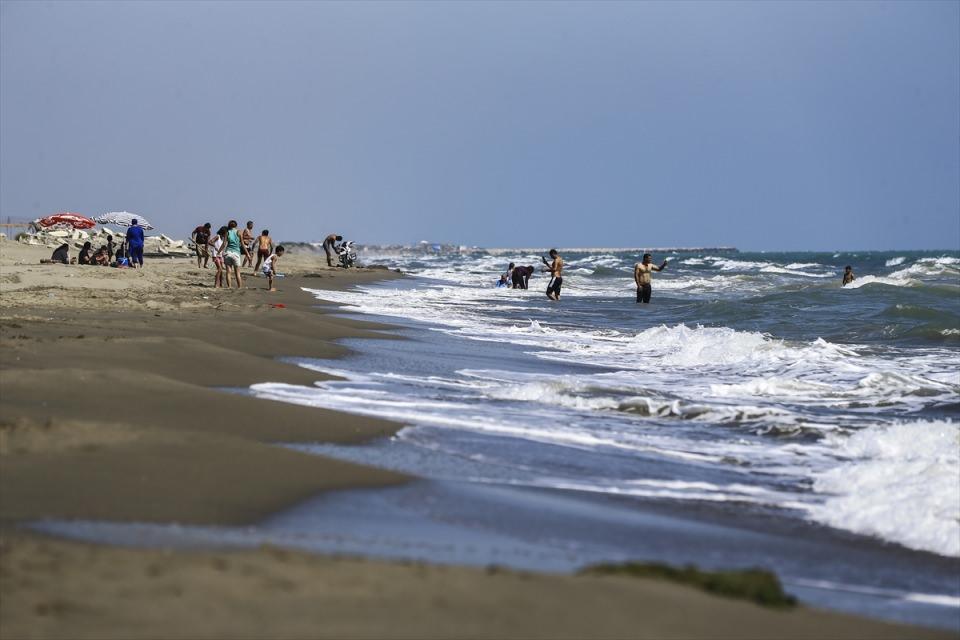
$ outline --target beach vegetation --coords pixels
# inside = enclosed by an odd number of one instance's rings
[[[707,592],[727,597],[747,600],[763,606],[777,608],[790,608],[796,605],[796,599],[784,591],[781,583],[775,574],[767,570],[755,568],[738,570],[707,571],[699,569],[693,565],[678,567],[657,563],[624,562],[622,563],[604,563],[587,566],[580,571],[578,575],[612,575],[665,580],[692,586]]]

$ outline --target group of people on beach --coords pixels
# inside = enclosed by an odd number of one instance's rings
[[[208,222],[196,227],[191,234],[191,238],[194,242],[198,268],[208,268],[211,258],[216,270],[213,286],[231,288],[231,275],[237,289],[243,288],[243,281],[240,270],[245,267],[252,267],[252,276],[265,276],[268,280],[267,288],[271,291],[276,291],[274,284],[280,259],[286,251],[282,244],[275,247],[267,229],[263,229],[258,237],[254,231],[254,222],[248,220],[244,228],[239,231],[237,220],[229,220],[227,224],[220,227],[216,233],[212,233],[212,225]]]
[[[69,257],[70,244],[66,243],[59,245],[53,252],[50,259],[40,261],[41,263],[62,264],[77,264],[91,266],[110,266],[120,268],[142,268],[145,239],[144,232],[137,219],[132,220],[124,239],[117,249],[112,235],[107,235],[105,243],[94,250],[90,241],[84,242],[78,256],[74,258]]]
[[[634,278],[637,288],[637,303],[649,303],[652,291],[652,272],[659,272],[666,268],[668,261],[664,260],[659,266],[652,264],[652,257],[651,253],[644,253],[640,262],[636,263],[634,269]],[[544,266],[543,271],[550,274],[550,279],[547,286],[546,295],[550,300],[559,301],[563,282],[563,273],[564,261],[556,249],[549,250],[550,259],[541,256],[541,260]],[[528,289],[529,279],[535,271],[534,266],[517,266],[512,261],[496,285],[500,287],[508,287],[512,285],[512,289]]]

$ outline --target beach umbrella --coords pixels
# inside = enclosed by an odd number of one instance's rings
[[[143,217],[139,215],[124,211],[122,212],[112,212],[101,215],[95,218],[96,222],[102,224],[112,224],[120,226],[131,226],[134,219],[138,221],[139,226],[146,230],[154,229],[153,225]]]
[[[89,229],[95,226],[96,222],[94,220],[80,214],[69,212],[61,212],[35,220],[35,224],[43,228],[48,228],[60,226],[69,226],[75,229]]]

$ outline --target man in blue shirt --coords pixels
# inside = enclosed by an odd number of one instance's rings
[[[131,266],[135,268],[142,268],[143,264],[144,233],[142,227],[138,226],[138,219],[133,219],[132,224],[128,229],[126,235],[127,248]]]

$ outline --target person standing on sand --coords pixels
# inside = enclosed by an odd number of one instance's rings
[[[842,286],[846,286],[847,284],[851,283],[855,280],[855,276],[850,265],[847,265],[845,268],[842,280]]]
[[[262,268],[262,272],[264,276],[268,277],[268,290],[272,292],[277,291],[274,287],[274,281],[276,273],[276,269],[280,258],[284,253],[286,249],[280,244],[277,248],[275,253],[271,253],[265,260]]]
[[[109,261],[111,262],[113,261],[115,244],[112,235],[107,235],[106,249],[107,249]]]
[[[261,266],[261,264],[272,252],[272,240],[269,236],[269,230],[264,229],[262,232],[257,241],[257,258],[256,265],[253,272],[257,273]]]
[[[635,264],[634,273],[634,279],[637,286],[637,303],[649,303],[651,297],[652,289],[651,280],[652,282],[651,271],[661,272],[667,265],[666,258],[659,267],[652,265],[652,256],[649,252],[642,255],[642,261]]]
[[[240,270],[242,260],[243,246],[240,234],[237,230],[237,222],[231,219],[228,224],[226,236],[226,244],[223,250],[227,287],[229,288],[230,275],[232,270],[238,289],[243,287]]]
[[[129,257],[130,265],[135,268],[143,268],[144,234],[143,228],[139,226],[138,219],[133,219],[131,224],[126,233],[127,252]]]
[[[242,230],[241,235],[243,257],[242,266],[253,266],[253,256],[255,237],[254,230],[253,232],[254,225],[253,221],[248,220],[244,229]]]
[[[203,225],[196,227],[192,233],[191,236],[195,244],[195,249],[197,256],[197,260],[198,268],[201,268],[201,260],[202,262],[202,268],[208,268],[209,254],[208,243],[210,239],[211,229],[211,223],[208,222]]]
[[[551,259],[550,263],[544,257],[540,257],[545,267],[544,271],[549,271],[551,278],[546,291],[546,295],[550,300],[559,301],[563,280],[562,276],[563,262],[556,249],[552,249],[549,252]]]
[[[334,234],[329,234],[324,240],[322,245],[326,255],[328,267],[334,267],[334,262],[335,248],[336,242],[342,241],[342,236]]]
[[[222,226],[217,233],[212,235],[208,241],[208,253],[212,254],[214,265],[216,269],[215,280],[215,288],[219,288],[224,286],[224,265],[223,250],[225,247],[225,242],[227,230],[227,226]]]

